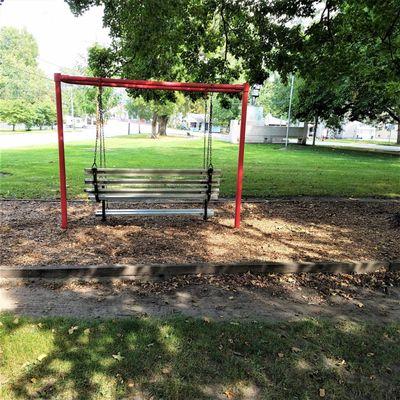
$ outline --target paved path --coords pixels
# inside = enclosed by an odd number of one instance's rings
[[[23,133],[4,135],[0,135],[0,149],[30,147],[46,145],[53,145],[57,144],[57,136],[56,131],[52,132],[45,132]],[[95,140],[96,132],[94,127],[89,127],[91,128],[82,129],[78,131],[65,130],[64,135],[64,139],[65,143],[78,142],[80,141]],[[128,123],[119,121],[109,121],[105,128],[105,136],[108,137],[119,136],[128,134]],[[151,124],[141,124],[141,133],[146,134],[150,134],[151,130]],[[130,132],[134,133],[138,133],[138,124],[134,123],[130,123]],[[185,131],[168,128],[168,132],[175,134],[186,135]]]
[[[131,284],[120,286],[115,282],[111,284],[86,283],[77,285],[71,284],[64,287],[58,287],[51,283],[20,285],[3,283],[0,287],[0,312],[9,312],[20,315],[37,316],[62,316],[88,318],[99,317],[123,317],[145,315],[161,317],[178,313],[195,317],[209,317],[216,320],[245,319],[260,318],[274,321],[321,317],[354,320],[369,320],[383,322],[400,320],[400,288],[391,288],[389,294],[360,288],[355,298],[344,297],[336,295],[323,298],[316,290],[305,287],[282,291],[282,286],[271,287],[267,290],[237,286],[234,291],[211,284],[190,285],[163,293],[138,293],[138,288]]]
[[[323,141],[317,140],[315,145],[322,146],[335,147],[346,148],[350,148],[365,149],[382,152],[399,152],[400,155],[400,146],[393,146],[377,144],[359,142],[355,143],[347,142],[343,142]]]

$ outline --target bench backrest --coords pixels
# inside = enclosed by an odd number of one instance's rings
[[[95,169],[85,169],[85,173],[91,176],[84,181],[88,186],[85,190],[88,194],[89,199],[96,201],[155,201],[160,202],[177,201],[195,201],[214,200],[218,198],[220,182],[221,170],[213,170],[210,175],[208,169],[144,169],[99,168]]]

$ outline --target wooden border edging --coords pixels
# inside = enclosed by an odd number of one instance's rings
[[[208,274],[229,274],[250,272],[256,274],[281,273],[285,274],[290,273],[370,273],[382,269],[389,271],[400,271],[400,259],[392,262],[380,261],[352,262],[277,262],[273,261],[267,262],[217,263],[189,264],[148,264],[126,265],[74,266],[49,266],[15,267],[0,266],[0,278],[34,279],[38,278],[47,279],[99,278],[155,279],[165,279],[179,275]]]

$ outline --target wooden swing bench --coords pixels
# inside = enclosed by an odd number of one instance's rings
[[[216,170],[212,168],[204,169],[139,169],[117,168],[98,168],[94,167],[85,169],[85,173],[91,176],[84,181],[89,186],[85,189],[90,200],[102,203],[102,209],[95,212],[97,216],[101,216],[104,221],[107,216],[162,216],[179,215],[202,216],[204,220],[214,215],[214,210],[208,208],[209,202],[218,199],[220,182],[221,170]],[[175,203],[203,203],[203,208],[182,209],[177,208],[159,209],[107,209],[106,204],[112,202],[141,202],[162,204]]]

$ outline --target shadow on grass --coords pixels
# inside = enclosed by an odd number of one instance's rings
[[[259,322],[216,322],[177,317],[162,320],[149,318],[126,319],[91,322],[65,319],[44,319],[39,326],[37,321],[24,319],[16,321],[10,316],[2,316],[3,330],[0,337],[3,353],[2,374],[8,376],[8,381],[0,390],[5,399],[43,398],[48,399],[119,399],[123,398],[142,399],[265,399],[305,399],[318,398],[320,389],[324,389],[328,398],[353,399],[393,399],[400,397],[400,356],[399,325],[375,326],[345,321],[333,322],[318,320],[273,324]]]

